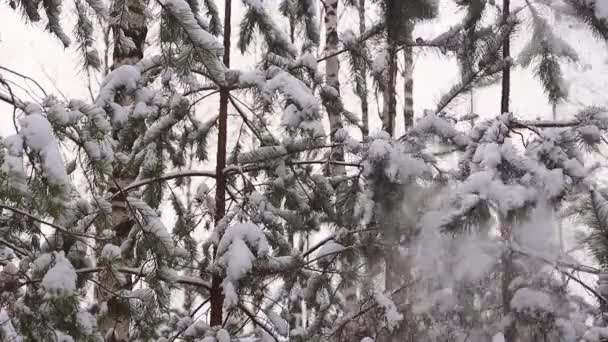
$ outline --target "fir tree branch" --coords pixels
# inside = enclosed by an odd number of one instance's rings
[[[23,210],[6,205],[0,203],[0,209],[5,209],[13,212],[17,214],[25,216],[39,223],[47,225],[61,232],[72,236],[78,239],[83,242],[87,242],[82,238],[89,238],[97,240],[108,240],[99,237],[71,231],[66,228],[50,222],[46,221]]]
[[[252,134],[254,134],[258,140],[262,143],[264,142],[263,138],[261,136],[253,126],[245,114],[241,109],[235,102],[233,98],[234,97],[229,94],[228,93],[228,98],[231,103],[233,106],[237,111],[241,117],[246,126],[248,127]]]
[[[274,334],[274,332],[264,324],[260,322],[256,315],[251,312],[245,305],[239,302],[238,304],[238,308],[246,315],[250,318],[252,322],[259,326],[271,336],[274,340],[278,342],[279,340]]]
[[[196,21],[193,13],[185,1],[181,0],[155,0],[162,8],[165,11],[175,18],[180,27],[183,29],[192,45],[196,49],[200,56],[203,64],[209,73],[208,77],[217,84],[223,86],[226,80],[224,75],[226,67],[219,57],[224,54],[222,45],[216,40],[214,36],[209,33],[199,26]]]
[[[336,334],[345,327],[347,323],[353,320],[378,307],[379,306],[378,302],[374,301],[370,306],[364,309],[363,308],[355,314],[349,317],[344,318],[328,337],[334,336]],[[400,286],[394,290],[390,292],[390,298],[407,288],[413,285],[417,282],[415,279],[414,281],[406,283]]]
[[[555,121],[549,120],[545,121],[537,120],[513,120],[509,125],[513,128],[519,128],[532,129],[529,127],[548,128],[561,128],[574,127],[579,126],[580,122],[575,120],[573,121]]]
[[[302,258],[304,259],[310,255],[310,254],[324,245],[330,241],[335,240],[338,236],[338,234],[333,234],[322,240],[313,246],[308,249],[307,251],[302,254]],[[356,234],[358,233],[379,230],[376,228],[369,228],[365,229],[362,229],[348,232],[346,235]]]
[[[28,256],[31,255],[24,250],[19,247],[8,241],[3,238],[0,238],[0,244],[1,244],[9,248],[15,252],[17,254],[22,257],[24,256]]]
[[[591,274],[599,274],[600,272],[599,270],[593,267],[579,264],[574,264],[559,260],[551,260],[543,256],[522,248],[514,244],[510,244],[510,249],[514,252],[533,258],[538,259],[548,264],[552,265],[556,267],[560,267],[569,268],[574,270]]]
[[[593,2],[584,0],[564,0],[576,11],[576,15],[584,21],[591,29],[594,33],[600,36],[603,40],[608,40],[608,21],[599,18],[595,15],[594,4]],[[601,1],[603,0],[596,0]]]
[[[588,291],[595,295],[597,299],[601,301],[605,304],[608,304],[608,300],[590,286],[585,283],[577,277],[576,277],[571,273],[567,271],[561,270],[558,271],[563,274],[570,279],[576,282]]]
[[[370,39],[383,32],[382,27],[383,29],[383,25],[376,25],[363,34],[358,40],[358,44],[366,41]],[[317,59],[317,63],[319,63],[331,58],[339,55],[349,51],[352,47],[348,47],[336,51],[330,54],[324,56]]]
[[[448,95],[441,100],[435,111],[435,114],[439,114],[442,111],[456,98],[469,88],[469,87],[478,77],[484,70],[480,68],[480,69],[474,71],[466,75],[466,78],[456,85],[450,90]]]
[[[230,96],[231,101],[235,101],[239,103],[246,108],[257,118],[259,122],[263,122],[262,118],[257,114],[253,108],[252,108],[246,103],[237,97],[235,96]],[[267,136],[273,143],[278,144],[279,139],[276,139],[267,125],[263,124],[264,127],[263,127],[266,132]]]
[[[199,92],[203,91],[207,91],[214,90],[216,91],[220,89],[220,87],[214,84],[215,85],[210,85],[199,87],[199,88],[187,91],[183,94],[183,96],[187,96],[192,95]]]
[[[171,173],[168,173],[162,176],[153,178],[148,178],[135,181],[125,187],[122,191],[128,191],[147,185],[158,182],[166,181],[168,180],[187,177],[201,177],[216,178],[216,174],[211,171],[203,171],[189,170],[187,171],[179,171]]]
[[[291,166],[298,165],[312,165],[316,164],[327,165],[325,164],[344,166],[361,168],[363,167],[361,163],[351,163],[342,161],[322,160],[304,160],[302,161],[295,161],[287,163],[287,165]]]
[[[342,253],[347,251],[352,250],[358,247],[353,245],[354,246],[349,246],[344,248],[337,251],[330,252],[314,258],[307,261],[301,265],[299,266],[306,266],[318,260],[334,255],[336,256]]]
[[[197,278],[188,276],[181,276],[169,277],[161,272],[157,272],[153,275],[163,281],[170,283],[195,286],[203,288],[207,290],[211,288],[210,284]],[[143,268],[117,267],[111,269],[117,272],[140,277],[144,279],[152,275],[143,271]],[[107,269],[104,267],[91,267],[87,268],[77,269],[74,271],[78,274],[89,274],[101,272]],[[42,281],[42,279],[33,279],[27,283],[37,283]],[[20,286],[26,285],[24,282]]]
[[[278,149],[283,148],[284,152],[271,155],[267,157],[257,159],[253,158],[247,164],[260,163],[267,162],[271,160],[275,160],[281,158],[297,153],[319,149],[340,147],[346,144],[342,143],[331,144],[319,143],[312,143],[305,146],[284,146],[280,145],[276,146],[264,146],[268,148],[274,147]],[[234,164],[232,165],[228,165],[225,169],[242,168],[243,171],[248,172],[266,168],[266,166],[253,166],[249,167],[242,165]],[[245,152],[251,154],[255,153],[255,151]]]
[[[362,168],[362,164],[358,163],[353,163],[337,161],[323,160],[305,160],[303,161],[286,161],[285,164],[287,166],[302,165],[313,165],[317,164],[326,165],[326,164]],[[267,165],[250,165],[252,164],[245,165],[233,164],[227,166],[226,170],[226,174],[248,172],[254,172],[271,168]],[[276,158],[280,158],[284,156],[283,155],[276,157]],[[264,160],[267,161],[272,158],[269,158]]]

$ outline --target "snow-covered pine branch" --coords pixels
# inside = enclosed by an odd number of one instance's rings
[[[223,48],[216,37],[203,29],[197,22],[191,8],[185,0],[165,0],[160,2],[162,7],[173,16],[188,36],[192,45],[198,53],[202,62],[213,81],[222,84],[225,80],[225,67],[220,59],[223,54]]]

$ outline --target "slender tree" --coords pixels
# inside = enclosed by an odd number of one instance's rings
[[[368,71],[367,64],[364,60],[360,65],[360,70],[357,75],[356,92],[360,99],[361,105],[361,116],[364,128],[363,133],[365,137],[369,132],[369,113],[368,92],[367,77]],[[359,0],[357,7],[359,22],[359,35],[363,36],[367,30],[366,19],[366,0]],[[367,48],[363,51],[366,52]]]
[[[143,59],[148,24],[144,13],[146,6],[145,2],[141,0],[122,0],[113,3],[109,18],[114,40],[112,69],[114,70],[125,65],[135,65]],[[114,292],[120,290],[129,290],[132,286],[132,281],[128,275],[123,281],[116,281],[112,276],[105,277],[96,288],[100,303],[107,303],[107,315],[102,316],[99,325],[106,339],[113,342],[129,341],[130,317],[128,306],[120,296],[116,296]],[[127,240],[127,236],[135,222],[131,217],[128,204],[120,190],[135,179],[134,175],[121,165],[113,165],[113,180],[115,186],[110,186],[110,192],[115,195],[112,205],[112,211],[111,221],[113,225],[112,230],[116,236],[114,244],[120,246]],[[120,107],[113,107],[116,112],[120,108],[131,106],[134,102],[133,94],[117,93],[111,101]],[[119,133],[117,129],[112,133],[115,139],[120,140]],[[128,265],[130,257],[122,258]],[[122,141],[128,146],[132,141]],[[100,253],[104,246],[99,247]],[[108,102],[108,109],[112,108]],[[118,112],[113,114],[119,116]]]
[[[510,91],[511,83],[510,71],[511,67],[510,63],[505,63],[502,74],[501,101],[501,113],[505,113],[509,112]],[[505,38],[502,48],[502,54],[503,60],[508,60],[511,56],[510,48],[511,42],[511,38]],[[502,9],[502,20],[505,21],[511,16],[510,0],[503,0]]]
[[[335,53],[339,50],[338,27],[338,20],[339,0],[329,0],[323,2],[325,13],[325,55],[329,57],[325,60],[326,74],[326,87],[322,90],[328,95],[324,95],[327,99],[324,101],[328,114],[330,126],[330,135],[332,144],[340,140],[335,137],[343,127],[339,103],[340,91],[340,83],[339,79],[340,69],[340,65],[339,56]],[[344,161],[344,151],[340,146],[333,149],[331,159],[338,161]],[[338,166],[332,167],[333,175],[344,174],[345,170],[343,166]]]
[[[223,84],[219,84],[220,90],[220,96],[218,124],[218,138],[217,147],[216,170],[215,218],[216,229],[221,230],[222,220],[225,215],[225,202],[227,182],[225,172],[227,156],[228,105],[230,96],[229,89]],[[210,326],[220,326],[223,322],[223,308],[224,298],[221,286],[222,278],[217,275],[213,275],[210,293],[210,304],[211,308],[210,319]],[[232,1],[228,0],[224,4],[223,59],[224,66],[228,68],[230,64],[231,24]],[[215,258],[218,252],[214,250]]]
[[[413,46],[405,46],[403,49],[403,56],[404,62],[402,75],[404,84],[403,87],[403,107],[404,127],[406,131],[414,125],[414,97],[413,93],[414,89],[414,63]],[[408,41],[412,41],[412,35],[410,31],[406,36]]]

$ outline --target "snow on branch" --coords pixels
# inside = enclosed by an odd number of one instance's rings
[[[323,139],[305,139],[303,140],[287,141],[280,145],[265,146],[254,149],[250,151],[239,154],[238,159],[239,165],[230,165],[224,170],[225,172],[231,169],[237,169],[244,164],[248,164],[258,162],[266,162],[293,154],[311,150],[326,148],[344,145],[342,144],[337,144],[327,145]],[[257,165],[253,165],[242,170],[248,172],[254,170],[264,168]]]
[[[63,250],[62,252],[50,254],[44,254],[34,261],[35,268],[34,272],[50,267],[42,279],[41,284],[45,299],[59,298],[68,297],[74,295],[76,290],[76,283],[77,275],[74,268],[68,259],[64,255]]]
[[[62,2],[61,0],[42,0],[43,4],[43,8],[45,9],[48,21],[47,27],[48,31],[52,33],[58,37],[65,47],[67,47],[71,44],[71,40],[63,30],[61,26],[60,21]]]
[[[600,273],[600,270],[594,267],[589,266],[576,263],[569,262],[558,259],[552,260],[532,250],[525,248],[514,243],[509,246],[513,251],[529,257],[535,258],[541,260],[546,263],[552,265],[560,267],[572,269],[572,270],[596,275]]]
[[[68,190],[69,181],[63,160],[51,126],[47,119],[42,114],[42,110],[38,105],[30,103],[25,108],[26,115],[19,120],[21,128],[20,134],[23,138],[25,145],[35,152],[40,153],[45,174],[48,180],[51,184],[61,186],[65,192]]]
[[[216,82],[222,84],[225,82],[225,67],[220,58],[224,52],[221,43],[211,34],[203,29],[198,23],[190,7],[186,1],[182,0],[158,0],[162,7],[178,21],[190,39],[197,52],[198,52],[203,64],[209,73],[210,77]]]
[[[17,214],[25,216],[31,219],[36,222],[47,225],[63,233],[68,234],[78,239],[87,238],[100,239],[94,236],[72,231],[71,231],[66,228],[61,226],[54,223],[49,222],[42,219],[23,210],[19,209],[0,203],[0,209],[5,209],[13,212]]]
[[[454,124],[447,119],[436,114],[430,112],[418,121],[415,127],[411,132],[411,134],[436,134],[441,137],[450,140],[460,148],[465,148],[470,142],[470,137],[459,131],[455,128]]]
[[[215,172],[211,171],[204,171],[188,170],[183,171],[179,171],[168,173],[162,176],[153,178],[146,178],[137,180],[128,185],[124,187],[123,191],[129,191],[147,185],[157,182],[167,181],[168,180],[186,177],[202,177],[215,178],[216,176]]]
[[[142,226],[141,227],[145,233],[150,234],[155,237],[164,249],[163,251],[173,256],[176,250],[175,245],[169,233],[160,218],[159,214],[147,204],[147,203],[140,199],[131,197],[127,197],[126,202],[127,200],[128,205],[132,206],[138,211],[139,211],[143,218]]]
[[[226,271],[226,277],[223,282],[225,297],[224,301],[227,306],[232,307],[238,304],[238,296],[236,290],[238,281],[247,275],[253,268],[253,264],[256,259],[263,257],[269,253],[269,244],[264,234],[260,228],[252,223],[240,223],[231,226],[225,231],[218,245],[217,250],[218,258],[216,264]]]
[[[254,85],[261,91],[263,101],[269,104],[273,103],[273,101],[277,92],[284,96],[286,103],[281,122],[286,128],[299,129],[310,132],[312,137],[320,137],[325,135],[321,120],[320,106],[319,102],[309,87],[303,82],[289,73],[276,66],[271,66],[265,73],[257,72],[239,73],[239,83],[244,87]]]
[[[20,135],[14,135],[5,138],[0,144],[4,148],[8,151],[4,156],[0,170],[7,175],[8,186],[22,195],[27,195],[29,191],[27,183],[27,176],[24,165],[23,158],[24,151],[23,150],[23,137]]]
[[[113,102],[118,91],[130,93],[137,89],[137,84],[141,77],[141,70],[137,66],[131,65],[123,65],[109,73],[102,83],[96,103],[97,105],[104,106]]]
[[[19,119],[19,124],[21,129],[16,135],[5,138],[1,146],[9,152],[2,164],[2,170],[9,176],[9,186],[23,194],[28,193],[26,182],[25,171],[23,163],[23,157],[26,153],[26,148],[40,157],[43,175],[48,183],[50,189],[63,195],[67,195],[70,190],[70,183],[57,140],[54,135],[53,126],[43,114],[42,109],[39,105],[31,103],[27,103],[23,105],[22,109],[26,115]]]
[[[435,113],[439,113],[445,109],[452,101],[476,83],[489,81],[497,77],[497,74],[502,71],[504,66],[511,63],[511,59],[499,59],[496,54],[500,49],[505,39],[508,39],[516,24],[514,14],[499,27],[495,38],[488,42],[484,52],[476,66],[471,70],[466,72],[460,81],[456,84],[442,97],[437,106]]]
[[[260,32],[264,37],[269,48],[281,55],[294,57],[297,53],[297,50],[287,37],[284,31],[278,27],[266,9],[263,1],[257,0],[242,0],[247,7],[247,11],[241,24],[241,31],[238,43],[238,46],[243,53],[246,50],[252,40],[254,29],[256,25]]]

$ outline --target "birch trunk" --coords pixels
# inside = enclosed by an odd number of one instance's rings
[[[404,64],[404,69],[402,74],[404,81],[404,107],[403,111],[404,119],[404,127],[406,132],[413,127],[414,122],[413,93],[414,82],[413,75],[413,50],[411,46],[408,46],[403,48]],[[407,39],[411,40],[412,35],[409,31]]]
[[[382,205],[385,211],[382,215],[385,227],[383,228],[388,243],[393,245],[387,251],[385,257],[385,285],[386,291],[393,291],[397,289],[411,281],[412,257],[410,253],[413,229],[404,222],[401,208],[390,203],[386,203]],[[408,22],[405,31],[399,32],[388,31],[388,82],[385,88],[385,108],[386,130],[391,136],[395,136],[397,111],[396,109],[398,61],[397,54],[399,43],[404,40],[411,41],[413,22]],[[386,336],[383,341],[398,342],[417,341],[416,330],[416,322],[412,318],[408,289],[403,289],[392,298],[404,317],[397,328]],[[402,74],[403,80],[404,114],[404,127],[405,131],[412,127],[414,115],[413,108],[413,52],[411,47],[403,47],[404,67]],[[403,188],[398,193],[397,203],[401,203],[407,194]],[[408,255],[403,255],[402,249],[408,250]]]
[[[334,144],[336,132],[343,128],[339,107],[337,105],[337,101],[340,95],[340,86],[339,77],[340,67],[339,56],[337,55],[326,59],[326,84],[330,89],[331,97],[325,104],[328,114],[330,126],[330,140]],[[338,51],[339,40],[338,37],[338,0],[328,0],[324,2],[326,35],[325,38],[325,55],[329,56]],[[344,152],[343,148],[337,147],[332,148],[331,159],[335,161],[344,161]],[[335,165],[330,167],[332,175],[339,175],[345,173],[345,167],[342,165]],[[335,97],[335,102],[330,99]]]
[[[515,273],[513,259],[513,252],[510,247],[511,246],[510,242],[513,238],[513,227],[515,223],[511,214],[506,217],[501,219],[501,227],[500,229],[502,238],[509,248],[504,251],[501,257],[502,270],[501,285],[502,306],[504,318],[512,314],[511,302],[513,294],[510,288],[511,283],[515,277]],[[504,327],[504,342],[516,342],[516,325],[512,321]]]
[[[395,54],[396,49],[396,45],[391,42],[390,36],[387,51],[387,65],[386,84],[383,93],[383,130],[387,132],[391,137],[394,136],[396,113],[396,81],[398,68],[397,67],[397,62]]]
[[[146,6],[143,0],[126,0],[125,6],[116,4],[112,11],[112,16],[121,15],[122,11],[128,10],[128,25],[122,28],[118,24],[111,27],[114,38],[112,70],[124,64],[134,65],[144,57],[144,47],[147,34],[147,29],[144,11]],[[116,291],[132,289],[132,281],[129,275],[123,280],[118,280],[116,276],[102,273],[99,280],[101,285],[95,287],[95,295],[99,303],[104,303],[108,306],[106,313],[100,316],[98,324],[105,336],[105,342],[129,342],[130,318],[129,305],[127,300],[116,295]],[[112,213],[111,218],[115,237],[112,243],[119,246],[123,243],[132,227],[135,223],[123,196],[119,194],[112,202]],[[134,179],[132,175],[121,169],[119,165],[114,165],[113,177],[118,187],[111,187],[110,191],[115,194],[120,191],[119,187],[125,187]],[[133,102],[133,97],[125,94],[117,94],[115,102],[122,106],[130,106]],[[135,48],[127,48],[121,44],[119,37],[122,34],[133,41]],[[130,253],[122,256],[122,262],[127,265]]]

